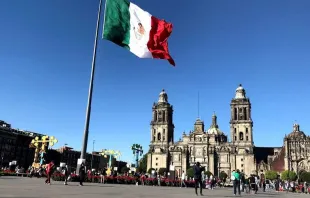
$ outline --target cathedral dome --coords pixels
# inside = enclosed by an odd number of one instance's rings
[[[288,138],[306,138],[306,136],[304,132],[300,131],[300,127],[298,123],[297,125],[296,122],[293,126],[293,132],[291,132],[288,136]]]
[[[246,94],[245,90],[242,86],[240,83],[237,89],[236,88],[235,99],[245,99],[246,98]]]
[[[219,128],[217,124],[217,117],[215,113],[214,113],[212,117],[212,123],[210,127],[207,131],[208,134],[220,135],[224,134],[223,133]]]
[[[223,134],[222,130],[221,132],[220,129],[212,127],[213,128],[209,128],[207,132],[208,134],[221,135]]]
[[[159,98],[158,102],[161,103],[168,103],[168,96],[164,89],[163,89],[161,93],[159,94]]]

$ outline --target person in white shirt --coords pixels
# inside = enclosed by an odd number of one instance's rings
[[[214,179],[212,174],[211,173],[209,182],[210,184],[210,189],[213,190],[214,188]]]
[[[183,170],[181,178],[181,183],[180,188],[184,187],[183,186],[183,183],[186,189],[187,187],[187,186],[185,182],[186,176],[185,172]]]

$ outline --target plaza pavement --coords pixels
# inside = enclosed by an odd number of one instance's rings
[[[196,197],[192,188],[165,187],[125,185],[99,184],[85,183],[84,186],[78,186],[76,182],[70,183],[67,187],[61,182],[52,181],[52,185],[48,185],[44,184],[44,179],[15,177],[8,177],[2,176],[0,179],[0,198],[74,198],[98,198],[102,197],[107,198],[176,198],[183,198]],[[243,194],[242,197],[267,198],[280,198],[309,197],[309,195],[288,193],[265,192],[267,193],[260,192],[255,195]],[[206,190],[205,188],[203,192],[205,197],[214,197],[219,198],[236,197],[232,195],[232,188],[228,188],[220,189],[218,188],[214,190]]]

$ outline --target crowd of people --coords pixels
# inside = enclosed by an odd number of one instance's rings
[[[273,181],[265,178],[265,174],[261,170],[260,174],[253,174],[246,177],[243,173],[238,170],[234,170],[231,174],[230,178],[233,188],[233,195],[241,195],[241,193],[251,193],[256,194],[260,188],[261,188],[264,193],[267,190],[273,189],[277,192],[282,191],[290,191],[294,192],[298,189],[300,193],[300,191],[304,193],[309,193],[309,185],[306,181],[301,184],[294,181],[284,181],[280,179],[280,175],[279,177]],[[188,178],[185,172],[183,171],[180,178],[178,178],[180,188],[187,187],[187,183],[189,180],[193,180],[195,187],[195,194],[198,195],[198,187],[200,195],[203,195],[202,190],[204,188],[208,188],[213,190],[216,186],[220,187],[224,186],[226,182],[226,178],[222,178],[222,180],[211,175],[207,176],[205,174],[205,167],[201,166],[198,161],[193,167],[193,171],[194,173],[193,178]],[[30,166],[27,172],[30,178],[34,176],[39,177],[46,176],[45,183],[51,185],[51,177],[56,169],[56,167],[53,161],[43,166],[36,168]],[[100,176],[100,183],[105,183],[106,169],[102,169],[95,172],[93,172],[90,170],[86,170],[86,167],[84,163],[82,163],[77,174],[79,178],[79,185],[83,186],[86,176]],[[141,184],[144,185],[145,180],[149,177],[158,179],[158,186],[160,186],[162,177],[156,171],[151,174],[141,173],[137,173],[133,176],[137,177]],[[70,180],[71,173],[67,165],[58,170],[65,176],[64,185],[68,185],[68,181]],[[17,173],[24,173],[25,171],[23,167],[16,166],[15,171]],[[112,171],[111,174],[112,176],[116,176],[116,172]],[[138,185],[138,182],[135,184]]]

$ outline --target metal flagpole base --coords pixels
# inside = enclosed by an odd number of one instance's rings
[[[86,165],[86,159],[78,159],[77,164],[76,175],[79,175],[79,170],[82,163],[84,163],[85,167]]]

